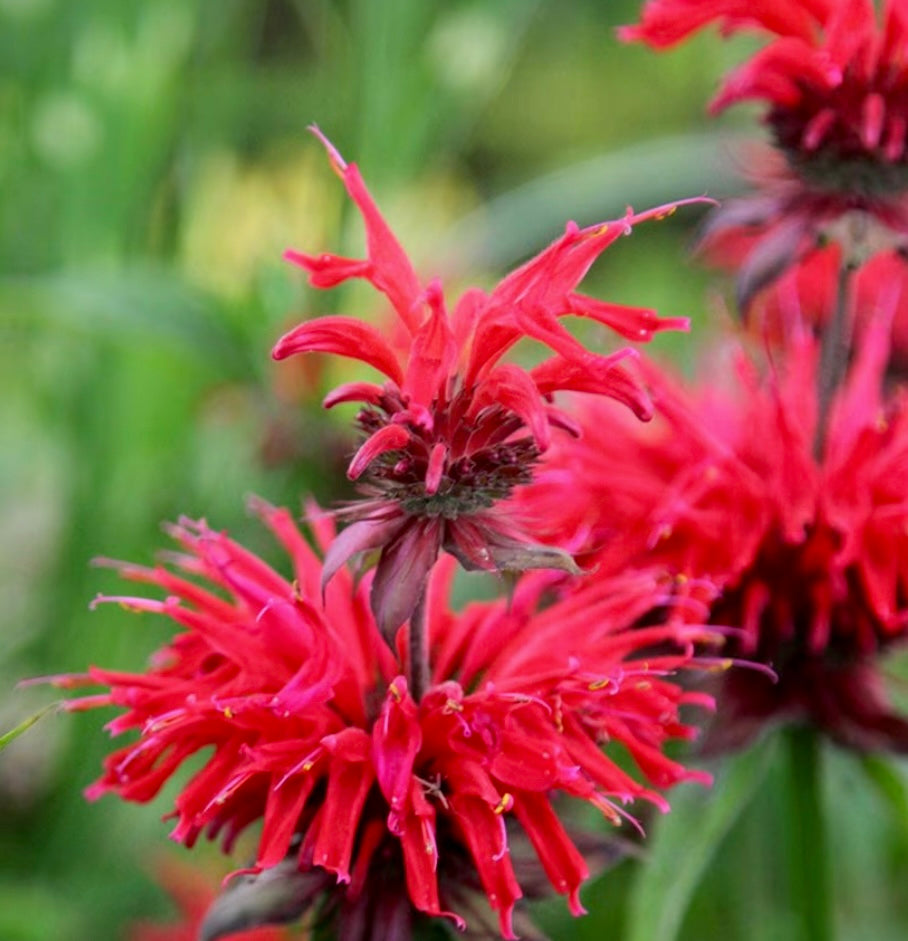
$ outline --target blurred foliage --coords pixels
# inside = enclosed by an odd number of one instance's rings
[[[0,592],[6,617],[0,647],[0,730],[10,729],[54,697],[40,686],[15,691],[19,677],[80,670],[91,662],[136,669],[167,635],[167,626],[104,609],[89,615],[87,602],[116,578],[88,565],[97,554],[146,561],[163,541],[158,524],[181,514],[204,515],[265,553],[272,551],[242,507],[248,492],[297,507],[303,493],[328,502],[345,495],[344,463],[352,445],[341,422],[317,409],[319,394],[332,380],[319,360],[272,365],[267,350],[284,328],[309,312],[376,306],[366,291],[312,292],[280,258],[284,247],[360,251],[361,230],[307,125],[315,122],[362,168],[393,225],[423,271],[486,283],[557,235],[569,217],[585,223],[677,197],[733,190],[735,126],[708,124],[703,106],[735,48],[703,37],[664,58],[616,43],[612,27],[634,18],[637,3],[619,0],[0,0]],[[0,756],[0,937],[7,941],[119,939],[127,922],[168,908],[148,873],[164,837],[169,790],[149,808],[84,802],[80,792],[97,774],[109,743],[92,716],[46,717]],[[659,905],[661,878],[682,938],[785,939],[788,901],[772,852],[776,821],[771,768],[745,808],[730,793],[679,797],[671,831],[653,822],[652,869],[628,860],[586,891],[589,918],[569,926],[561,903],[543,906],[542,917],[554,938],[640,937],[626,924],[629,912]],[[902,885],[908,872],[905,768],[830,753],[828,789],[842,939],[903,938],[908,916]],[[610,298],[695,318],[694,336],[662,340],[657,348],[687,362],[704,336],[711,278],[684,257],[699,211],[689,209],[614,246],[592,274],[590,288]],[[696,878],[668,893],[694,853]]]

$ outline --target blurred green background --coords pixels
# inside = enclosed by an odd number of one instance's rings
[[[284,248],[359,252],[361,229],[308,126],[315,121],[362,172],[423,273],[488,283],[559,234],[567,218],[588,223],[674,198],[733,190],[734,144],[749,115],[709,123],[703,106],[736,52],[707,35],[662,58],[615,42],[612,28],[635,17],[636,2],[592,0],[0,0],[0,598],[0,731],[54,698],[45,687],[14,688],[20,677],[81,670],[90,662],[136,670],[169,633],[168,624],[87,606],[92,597],[117,585],[113,574],[88,565],[98,555],[147,561],[163,543],[160,521],[201,514],[263,552],[271,551],[243,507],[249,492],[296,507],[305,492],[328,502],[346,493],[343,469],[351,444],[342,421],[317,409],[332,367],[315,359],[273,366],[267,353],[279,333],[305,315],[342,309],[381,311],[366,291],[314,293],[280,256]],[[87,941],[124,938],[130,919],[167,915],[171,907],[150,873],[166,843],[167,793],[149,808],[81,798],[110,748],[98,714],[45,718],[0,756],[0,941]],[[625,862],[584,892],[590,916],[573,924],[560,902],[543,906],[540,917],[553,938],[795,939],[786,871],[779,861],[778,765],[770,743],[722,769],[712,795],[680,788],[676,814],[652,824],[651,863]],[[904,766],[829,753],[827,787],[841,939],[901,939],[908,928],[908,818]],[[658,351],[688,364],[722,307],[713,279],[685,255],[701,211],[689,209],[613,245],[587,284],[602,296],[695,318],[693,337],[660,337]],[[226,867],[202,850],[214,873]]]

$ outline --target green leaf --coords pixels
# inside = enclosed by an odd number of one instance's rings
[[[28,327],[66,333],[68,338],[83,336],[111,339],[127,345],[168,344],[190,351],[201,364],[208,364],[224,376],[249,375],[249,353],[242,338],[233,333],[218,302],[162,268],[136,266],[116,272],[92,271],[51,273],[37,276],[0,278],[0,326]]]
[[[894,825],[898,828],[904,839],[908,840],[908,785],[898,766],[890,758],[873,754],[867,754],[860,757],[861,767],[871,784],[890,809]]]
[[[677,938],[686,912],[702,876],[714,854],[755,794],[770,767],[775,744],[771,741],[728,761],[712,791],[706,793],[689,789],[679,791],[672,801],[673,808],[670,814],[660,821],[649,844],[649,853],[641,868],[631,894],[629,909],[627,941],[673,941]]]
[[[11,730],[0,736],[0,752],[2,752],[8,745],[41,719],[45,715],[49,712],[58,708],[60,704],[59,702],[54,702],[47,705],[21,722],[21,723]]]
[[[585,226],[609,218],[620,218],[628,203],[639,210],[692,195],[725,196],[742,188],[729,153],[742,146],[743,139],[713,132],[676,135],[644,141],[558,169],[489,200],[482,208],[466,216],[448,231],[435,252],[463,270],[505,268],[528,256],[558,235],[568,217]]]

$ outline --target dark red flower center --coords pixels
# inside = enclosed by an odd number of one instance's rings
[[[781,674],[793,663],[816,657],[832,662],[846,662],[873,654],[884,644],[888,636],[863,590],[857,572],[850,567],[842,568],[836,559],[841,539],[829,526],[819,525],[811,528],[802,542],[792,543],[777,533],[768,539],[739,585],[724,592],[712,615],[714,623],[743,625],[745,637],[729,644],[733,654],[769,663]]]
[[[401,424],[411,436],[404,448],[383,453],[372,461],[363,479],[365,492],[396,502],[409,516],[452,519],[480,512],[509,497],[514,487],[530,482],[540,452],[532,436],[519,433],[527,428],[519,417],[497,405],[489,405],[474,416],[469,414],[473,398],[471,391],[462,391],[447,403],[434,403],[430,422],[418,423],[412,420],[406,403],[397,391],[389,386],[378,405],[362,408],[356,422],[367,436],[390,424]],[[433,466],[433,454],[437,451],[443,456],[434,458],[439,466]]]
[[[797,104],[775,104],[766,118],[777,143],[794,171],[806,181],[824,190],[852,194],[859,199],[875,200],[903,192],[908,186],[908,147],[905,142],[908,125],[908,75],[900,70],[862,79],[847,70],[840,85],[829,88],[805,82],[801,84],[801,94]]]

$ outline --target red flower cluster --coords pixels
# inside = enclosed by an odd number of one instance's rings
[[[357,421],[366,438],[349,465],[348,477],[359,481],[367,498],[344,512],[356,521],[344,531],[326,558],[325,580],[357,552],[381,550],[371,600],[381,630],[387,638],[412,614],[440,550],[451,552],[469,569],[514,570],[542,567],[576,571],[570,556],[536,544],[518,524],[495,509],[497,503],[531,478],[533,465],[550,444],[552,427],[573,430],[570,419],[551,405],[551,395],[560,389],[596,393],[623,401],[641,418],[650,418],[651,408],[645,392],[620,363],[634,353],[627,348],[606,357],[586,350],[558,321],[567,314],[595,319],[631,340],[646,341],[656,330],[686,327],[686,320],[659,320],[653,311],[603,302],[575,290],[594,260],[636,222],[670,213],[676,204],[583,229],[570,223],[562,237],[491,290],[468,289],[449,313],[438,280],[421,285],[404,251],[381,216],[355,165],[346,163],[323,137],[333,164],[365,220],[368,250],[366,260],[288,252],[286,257],[308,271],[312,285],[326,289],[352,278],[365,278],[389,300],[406,336],[399,351],[375,327],[353,318],[332,315],[302,323],[277,342],[273,354],[277,360],[300,352],[330,352],[363,361],[388,378],[382,385],[357,381],[331,392],[325,406],[351,401],[364,402]],[[512,346],[526,337],[548,346],[556,354],[530,370],[500,360]]]
[[[727,654],[770,664],[779,676],[776,684],[757,671],[733,670],[723,677],[710,745],[716,748],[742,744],[770,718],[804,714],[840,741],[856,747],[908,750],[908,722],[890,712],[882,692],[876,657],[883,650],[908,638],[908,503],[903,485],[908,478],[908,401],[903,394],[886,402],[881,389],[887,356],[886,323],[873,325],[846,382],[834,398],[821,461],[814,457],[818,416],[815,343],[801,339],[781,368],[761,377],[751,361],[739,356],[735,390],[705,384],[690,396],[663,379],[657,398],[663,418],[645,429],[603,415],[603,405],[589,402],[579,419],[585,436],[552,449],[532,486],[521,495],[545,519],[560,521],[547,535],[586,549],[586,558],[606,573],[636,564],[661,565],[686,579],[689,592],[711,603],[710,623],[730,630]],[[703,577],[719,589],[703,588]]]
[[[762,156],[753,170],[759,191],[727,203],[713,218],[704,242],[708,254],[735,267],[742,310],[793,264],[809,263],[829,240],[842,245],[846,263],[856,268],[882,251],[890,261],[888,272],[908,294],[907,272],[901,256],[908,233],[908,56],[908,5],[902,0],[885,0],[879,16],[873,0],[753,0],[649,0],[639,25],[622,29],[623,38],[663,48],[714,22],[726,33],[755,30],[769,37],[769,43],[727,78],[713,104],[714,111],[749,98],[767,103],[765,119],[784,162]],[[898,353],[905,323],[898,317],[895,346]],[[766,303],[776,308],[775,288]],[[823,321],[831,314],[827,308],[817,314]]]
[[[406,937],[413,917],[446,916],[457,921],[474,910],[464,894],[471,871],[498,915],[502,935],[513,938],[512,911],[522,892],[510,859],[507,821],[520,824],[555,890],[568,896],[573,913],[582,912],[578,891],[588,869],[551,806],[558,792],[588,801],[618,824],[625,804],[642,797],[664,808],[663,798],[620,768],[600,745],[621,744],[656,789],[708,776],[687,770],[661,753],[666,740],[692,737],[677,712],[685,702],[709,706],[708,697],[680,690],[667,676],[691,664],[690,645],[709,636],[702,628],[651,620],[671,602],[671,588],[647,571],[600,582],[541,606],[553,590],[553,574],[525,576],[510,603],[475,603],[455,615],[446,600],[454,563],[439,566],[429,585],[430,685],[419,703],[407,691],[407,628],[400,629],[393,653],[379,633],[366,603],[369,575],[358,585],[343,567],[321,595],[321,562],[294,524],[290,513],[258,502],[254,507],[290,556],[292,581],[206,523],[184,520],[170,531],[183,551],[170,557],[172,568],[116,564],[123,578],[162,589],[167,597],[100,597],[134,611],[161,613],[183,629],[155,658],[148,672],[133,674],[92,667],[85,676],[55,678],[62,687],[104,684],[110,690],[70,701],[70,710],[115,705],[126,711],[107,726],[113,735],[138,730],[138,739],[112,754],[89,797],[112,793],[139,803],[150,800],[187,759],[209,749],[203,764],[175,799],[173,839],[186,844],[223,834],[227,847],[253,821],[263,821],[254,870],[270,877],[283,865],[293,890],[283,893],[280,911],[259,913],[259,921],[303,914],[330,921],[341,939]],[[320,544],[330,544],[334,529],[323,518],[316,526]]]

